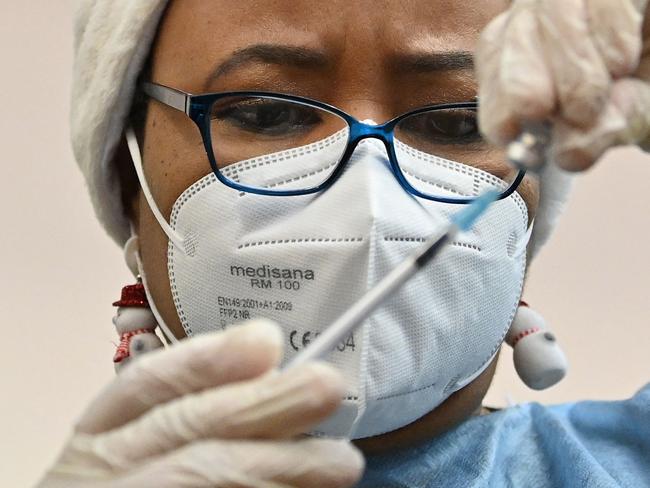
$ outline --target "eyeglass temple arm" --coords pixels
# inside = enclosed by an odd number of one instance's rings
[[[191,95],[176,89],[161,85],[149,82],[145,82],[141,85],[144,93],[150,97],[168,106],[176,109],[189,115],[191,100]]]

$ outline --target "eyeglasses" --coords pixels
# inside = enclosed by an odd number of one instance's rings
[[[401,186],[408,192],[420,198],[447,203],[465,204],[474,200],[480,194],[477,183],[462,191],[440,178],[434,167],[446,167],[468,175],[468,167],[483,170],[479,174],[489,173],[501,192],[500,199],[506,198],[515,191],[525,176],[525,171],[514,170],[500,157],[495,162],[493,152],[487,150],[477,130],[477,101],[427,106],[410,111],[379,125],[362,122],[336,107],[311,99],[279,93],[251,91],[226,92],[194,95],[162,85],[147,82],[142,84],[142,91],[148,96],[168,106],[183,112],[192,119],[200,131],[210,167],[220,182],[236,190],[262,195],[283,196],[305,195],[325,191],[340,176],[358,144],[365,139],[375,138],[384,143],[392,172]],[[259,177],[261,167],[273,163],[284,164],[283,177],[272,182]],[[410,167],[412,160],[427,161],[433,171],[423,173]],[[317,153],[319,157],[308,157],[312,153]]]

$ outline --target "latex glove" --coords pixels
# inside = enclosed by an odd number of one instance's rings
[[[511,8],[493,20],[483,32],[476,59],[480,90],[480,125],[487,139],[502,146],[519,136],[524,122],[551,121],[553,128],[550,158],[565,169],[576,171],[588,168],[610,147],[621,144],[647,145],[650,133],[650,46],[647,36],[642,36],[647,0],[514,0]]]
[[[335,410],[345,392],[343,378],[330,366],[314,363],[302,368],[279,373],[275,369],[282,355],[281,334],[277,326],[267,322],[257,321],[223,332],[192,338],[170,349],[151,352],[129,366],[109,385],[89,407],[77,425],[61,456],[39,485],[43,488],[95,486],[108,488],[147,487],[345,487],[355,483],[363,470],[363,457],[348,441],[295,437],[317,424]]]

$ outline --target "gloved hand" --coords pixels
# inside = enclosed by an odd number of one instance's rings
[[[643,27],[648,0],[514,0],[511,8],[492,21],[483,33],[476,57],[480,104],[480,125],[488,140],[500,145],[508,144],[520,134],[524,122],[548,121],[552,123],[551,159],[565,169],[575,171],[587,169],[611,146],[623,144],[638,144],[646,148],[650,141],[650,34],[650,29]]]
[[[299,369],[281,372],[273,370],[282,356],[281,335],[277,326],[261,320],[222,332],[190,339],[170,349],[153,352],[137,360],[123,371],[86,410],[58,460],[38,486],[43,488],[96,486],[109,488],[146,487],[345,487],[355,483],[363,470],[363,457],[348,441],[297,438],[335,410],[345,392],[343,379],[332,367],[315,363]]]

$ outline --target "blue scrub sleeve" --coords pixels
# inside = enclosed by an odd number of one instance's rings
[[[546,407],[536,403],[523,404],[469,420],[452,430],[419,446],[367,458],[367,470],[358,487],[415,487],[419,488],[440,487],[632,487],[650,487],[650,383],[629,400],[609,402],[586,401]]]

